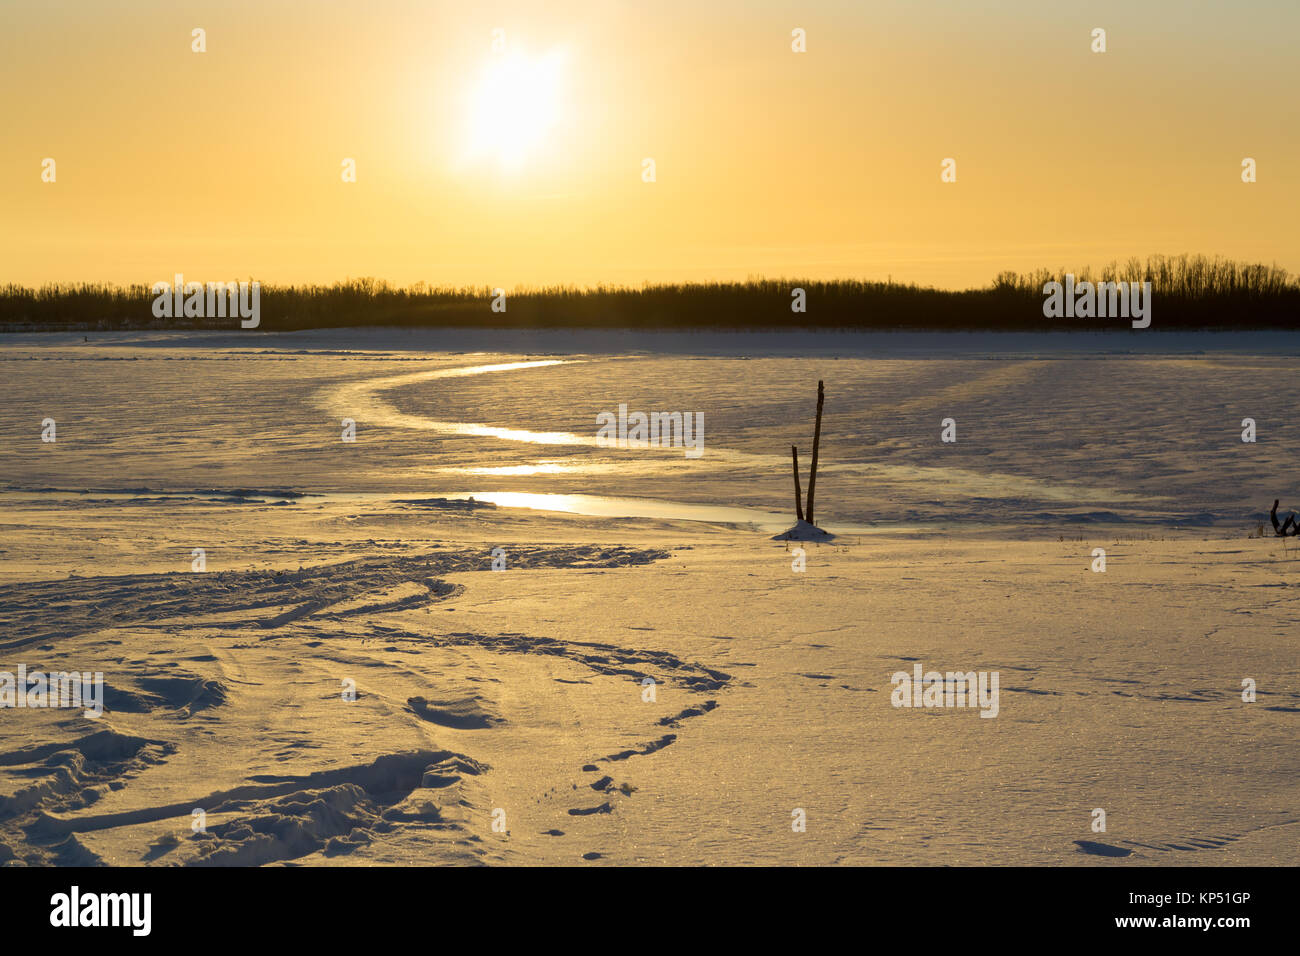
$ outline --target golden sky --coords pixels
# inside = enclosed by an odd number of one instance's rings
[[[249,278],[285,284],[372,275],[399,283],[494,285],[742,279],[750,275],[885,278],[957,287],[986,284],[999,269],[1089,265],[1157,252],[1218,254],[1300,268],[1299,4],[1295,0],[1070,2],[665,0],[651,2],[291,0],[5,0],[0,6],[0,282],[210,280]],[[1241,182],[1242,158],[1258,160],[1258,183]],[[956,159],[957,182],[940,182],[940,162]],[[1093,28],[1106,29],[1107,52],[1091,52]],[[794,28],[806,30],[806,53],[791,51]],[[192,52],[194,28],[206,30],[206,53]],[[56,182],[41,182],[44,158],[55,159]],[[356,160],[356,183],[342,181],[343,159]],[[656,182],[643,182],[643,158],[654,158]],[[505,51],[493,51],[493,29],[504,29]]]

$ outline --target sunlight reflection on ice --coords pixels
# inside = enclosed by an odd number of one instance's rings
[[[369,424],[540,445],[609,448],[609,442],[597,437],[595,428],[587,435],[560,431],[542,432],[465,422],[439,421],[400,411],[380,398],[377,393],[426,381],[525,370],[572,364],[585,360],[547,359],[436,369],[402,375],[368,379],[330,386],[318,393],[317,404],[334,415],[364,420]],[[944,493],[993,498],[1026,498],[1062,502],[1116,502],[1145,500],[1143,496],[1111,488],[1092,487],[1072,482],[1059,482],[998,472],[982,472],[955,468],[884,463],[824,462],[821,467],[827,472],[855,473],[878,482],[922,483],[944,488]],[[751,453],[709,445],[700,459],[683,458],[681,448],[654,448],[627,450],[616,462],[560,464],[552,460],[534,465],[486,466],[479,468],[437,468],[441,472],[474,476],[581,475],[608,473],[639,476],[688,471],[736,469],[756,474],[789,468],[785,454]]]

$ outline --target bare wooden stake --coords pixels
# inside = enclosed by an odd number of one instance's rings
[[[799,476],[798,463],[797,446],[792,445],[792,456],[794,485],[796,500],[796,515],[798,520],[802,521],[804,517],[802,505],[802,495]]]
[[[816,419],[807,503],[806,518],[809,524],[814,524],[814,505],[815,483],[818,462],[820,435],[824,398],[824,384],[819,379]]]

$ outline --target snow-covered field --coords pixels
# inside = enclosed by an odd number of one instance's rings
[[[46,863],[625,863],[1294,864],[1300,845],[1298,596],[1290,596],[1300,562],[1277,538],[1253,536],[1274,498],[1300,509],[1295,335],[790,335],[338,330],[270,336],[149,333],[5,336],[0,342],[0,675],[18,670],[102,672],[106,711],[0,708],[0,860]],[[597,416],[620,408],[703,414],[703,449],[614,447],[597,439]],[[998,675],[996,718],[977,707],[899,707],[892,677],[921,670]],[[818,524],[838,534],[828,545],[771,541],[794,520],[789,447],[797,443],[806,490],[817,379],[828,394],[816,494]],[[1254,419],[1258,441],[1242,442],[1243,418]]]

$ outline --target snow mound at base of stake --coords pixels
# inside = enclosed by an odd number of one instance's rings
[[[803,541],[829,541],[834,539],[835,535],[821,529],[804,520],[800,519],[789,529],[772,537],[772,540]]]

